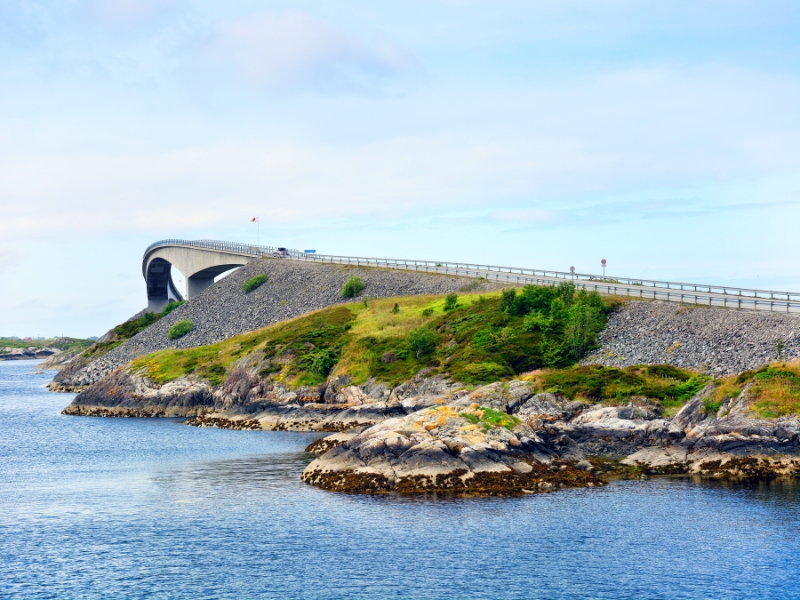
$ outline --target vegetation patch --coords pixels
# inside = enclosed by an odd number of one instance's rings
[[[243,289],[246,294],[256,289],[266,282],[267,282],[268,278],[266,274],[260,274],[246,280],[243,285]]]
[[[458,307],[458,295],[454,293],[446,295],[444,307],[444,311],[447,312],[454,310]]]
[[[131,319],[117,326],[113,330],[112,339],[108,341],[94,344],[83,353],[83,358],[98,358],[158,321],[185,303],[182,299],[181,301],[170,301],[160,313],[146,312],[141,316],[135,319]]]
[[[800,362],[774,364],[759,370],[753,376],[753,384],[749,391],[752,401],[751,408],[756,415],[761,418],[776,418],[800,414]]]
[[[521,423],[520,419],[512,415],[486,407],[475,405],[469,407],[459,415],[465,418],[473,424],[477,425],[485,431],[487,431],[495,427],[503,427],[510,430],[517,425]]]
[[[135,362],[142,369],[146,360],[154,360],[157,367],[147,366],[149,376],[160,383],[191,373],[215,383],[221,382],[228,365],[251,353],[258,362],[259,376],[282,382],[291,387],[321,384],[332,374],[348,375],[354,384],[362,384],[372,377],[391,386],[407,380],[424,368],[432,375],[440,373],[468,385],[477,385],[513,377],[537,369],[571,368],[588,350],[596,346],[596,334],[605,324],[607,314],[617,305],[614,301],[607,302],[595,293],[578,292],[568,283],[554,288],[529,286],[517,291],[479,295],[443,296],[415,296],[398,299],[373,299],[368,303],[349,304],[325,309],[208,346],[181,350],[165,350]],[[648,382],[676,376],[670,371],[651,375]],[[684,384],[689,377],[681,376],[680,381],[653,387],[658,389]],[[568,389],[567,383],[552,382],[547,385]],[[604,378],[602,388],[614,389]]]
[[[642,396],[659,400],[663,406],[667,408],[680,406],[692,397],[712,380],[709,376],[689,372],[669,365],[635,366],[624,368],[597,366],[591,365],[540,373],[533,375],[538,387],[552,393],[559,393],[570,399],[581,398],[591,401],[618,401],[634,396]]]
[[[170,329],[168,333],[168,338],[172,340],[181,338],[186,335],[192,330],[193,326],[192,321],[186,320],[180,320],[173,325]]]
[[[29,338],[25,339],[17,337],[0,337],[0,351],[5,348],[21,348],[26,349],[32,347],[39,349],[46,348],[56,348],[63,351],[72,351],[87,348],[93,344],[93,340],[65,337],[61,337],[42,339],[33,339]]]
[[[350,276],[342,288],[341,293],[341,297],[346,298],[354,298],[360,295],[365,288],[365,284],[361,278],[357,276]]]
[[[185,299],[180,301],[170,301],[160,313],[160,318],[166,316],[179,307],[185,303]]]
[[[189,374],[208,380],[214,386],[223,382],[229,366],[238,359],[256,353],[263,366],[259,370],[259,376],[284,382],[291,387],[303,385],[315,385],[324,381],[339,358],[342,346],[349,340],[349,332],[354,315],[348,307],[334,307],[231,338],[215,344],[186,349],[167,349],[136,359],[131,368],[135,371],[143,371],[159,385]]]

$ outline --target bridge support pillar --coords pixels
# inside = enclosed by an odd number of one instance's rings
[[[210,276],[190,276],[187,280],[187,299],[191,299],[195,297],[214,283],[214,275]]]
[[[156,297],[148,297],[148,306],[147,311],[155,313],[160,313],[169,302],[169,298],[165,296],[158,296]]]

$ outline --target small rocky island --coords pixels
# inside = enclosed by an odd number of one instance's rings
[[[800,346],[793,334],[800,321],[795,315],[763,314],[609,298],[577,291],[571,286],[498,289],[486,282],[408,273],[402,278],[376,270],[298,265],[268,259],[247,265],[191,301],[155,318],[140,316],[69,364],[56,379],[82,391],[63,413],[89,416],[186,417],[190,426],[328,432],[307,449],[316,456],[301,475],[305,482],[330,490],[359,493],[412,493],[523,494],[572,487],[600,487],[615,477],[670,475],[741,479],[765,479],[800,476]],[[220,314],[235,306],[236,334],[229,334],[209,312]],[[347,300],[337,292],[356,276],[365,294]],[[188,333],[174,340],[168,334],[177,322],[189,322]],[[321,290],[316,300],[306,290]],[[259,277],[258,287],[246,285]]]

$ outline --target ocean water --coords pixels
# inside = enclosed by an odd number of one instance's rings
[[[718,598],[800,598],[800,488],[790,484],[730,486],[661,479],[615,483],[602,489],[576,490],[516,498],[358,497],[325,492],[300,483],[299,475],[311,459],[303,450],[316,434],[192,429],[176,420],[83,418],[59,415],[73,395],[48,393],[44,387],[52,375],[33,373],[33,362],[0,362],[0,598],[176,598],[423,599]]]

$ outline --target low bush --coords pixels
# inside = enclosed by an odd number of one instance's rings
[[[708,376],[696,374],[666,365],[619,368],[599,366],[582,366],[543,373],[537,376],[538,382],[545,391],[561,394],[570,399],[580,397],[592,400],[618,400],[637,395],[659,400],[667,406],[674,404],[681,404],[691,398],[712,379]]]
[[[193,325],[192,321],[186,320],[181,320],[174,324],[170,329],[168,333],[168,338],[172,340],[180,338],[184,336],[189,333],[193,329]]]
[[[354,298],[360,295],[364,289],[365,285],[361,278],[356,276],[350,276],[342,288],[341,293],[341,297],[346,298]]]
[[[246,280],[243,285],[243,289],[246,294],[256,289],[266,282],[268,278],[266,274],[260,274]]]
[[[177,308],[185,303],[185,299],[180,301],[170,301],[163,309],[160,314],[161,317],[165,317]]]
[[[454,293],[446,295],[444,307],[444,311],[447,312],[454,310],[458,307],[458,295]]]
[[[437,335],[431,330],[424,327],[420,327],[409,332],[407,336],[408,349],[413,353],[417,360],[425,356],[432,354],[436,348],[437,342]]]
[[[127,321],[115,327],[114,332],[121,338],[130,338],[151,325],[160,319],[161,315],[150,312],[146,312],[145,314],[138,318]]]

